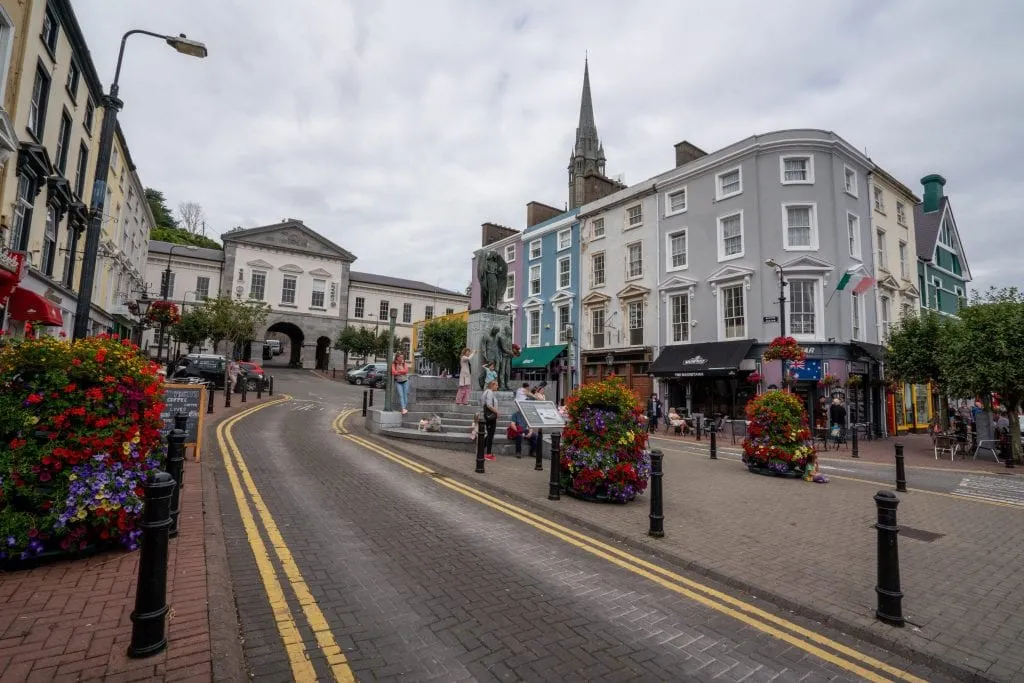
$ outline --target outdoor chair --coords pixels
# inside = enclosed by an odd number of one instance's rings
[[[958,445],[955,436],[944,434],[935,434],[933,438],[933,448],[934,456],[936,460],[941,456],[949,455],[952,462],[958,449]]]

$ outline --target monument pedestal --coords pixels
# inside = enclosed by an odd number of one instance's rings
[[[479,380],[482,361],[480,353],[481,340],[490,334],[493,328],[501,328],[509,323],[509,316],[507,312],[478,310],[470,312],[468,317],[467,338],[466,346],[475,352],[471,360],[472,376],[471,386],[474,391],[479,390]]]

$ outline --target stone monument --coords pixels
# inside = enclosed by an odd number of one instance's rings
[[[508,267],[502,256],[495,251],[487,250],[478,255],[476,276],[480,287],[480,308],[469,313],[466,346],[475,351],[471,364],[474,389],[483,389],[483,363],[494,361],[498,374],[499,390],[508,391],[511,360],[511,330],[507,312],[498,310],[498,304],[503,297],[507,281]]]

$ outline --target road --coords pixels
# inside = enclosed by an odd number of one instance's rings
[[[938,676],[879,649],[776,610],[675,568],[563,527],[458,482],[440,476],[348,430],[338,415],[356,407],[361,391],[302,372],[277,371],[276,388],[291,397],[230,419],[218,428],[217,480],[232,580],[250,673],[255,680],[696,680],[754,681],[941,680]]]

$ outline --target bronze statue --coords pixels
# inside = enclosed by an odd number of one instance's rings
[[[480,361],[478,383],[480,389],[483,390],[486,386],[486,382],[487,364],[494,362],[496,371],[498,366],[498,349],[495,337],[492,329],[492,334],[485,335],[480,339],[479,355]]]
[[[477,276],[480,287],[480,310],[495,311],[499,303],[503,299],[507,284],[508,266],[503,257],[495,251],[488,250],[481,253],[477,258]]]
[[[499,358],[497,365],[499,389],[506,391],[510,390],[510,380],[512,356],[512,346],[513,342],[511,326],[505,325],[496,337],[496,342]]]

